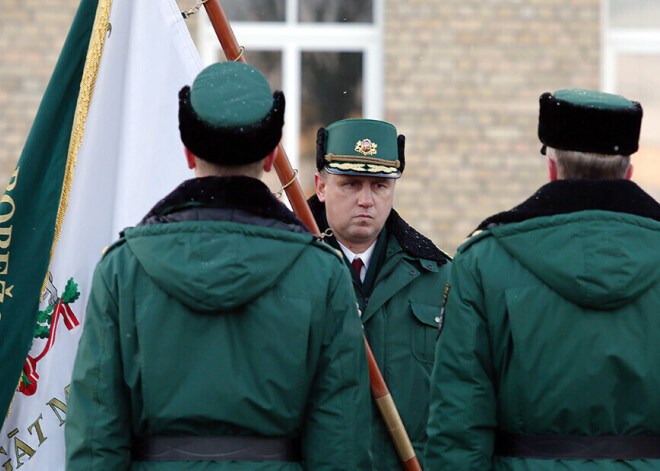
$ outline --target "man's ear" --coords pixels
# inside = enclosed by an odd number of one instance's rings
[[[315,182],[316,194],[320,202],[325,202],[325,197],[326,183],[323,177],[318,173],[316,173],[314,179],[315,177]]]
[[[279,154],[279,146],[278,146],[269,154],[265,157],[263,168],[264,172],[268,172],[272,169],[273,165]]]
[[[190,169],[195,169],[196,167],[196,163],[195,156],[188,148],[184,146],[188,167]]]
[[[557,165],[555,161],[551,158],[546,156],[547,160],[549,175],[549,180],[552,181],[556,181],[557,179]]]
[[[630,180],[632,176],[634,167],[633,164],[630,164],[626,173],[625,177],[623,177],[627,180]]]

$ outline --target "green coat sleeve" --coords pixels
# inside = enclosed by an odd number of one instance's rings
[[[450,276],[451,287],[447,300],[444,325],[436,350],[436,358],[431,380],[431,395],[426,452],[427,468],[438,471],[449,470],[490,470],[494,443],[494,433],[496,425],[496,404],[493,379],[489,333],[477,263],[469,252],[460,254],[454,259]]]
[[[326,304],[326,328],[321,353],[311,391],[303,432],[303,457],[306,470],[331,471],[342,469],[361,470],[371,470],[371,458],[369,449],[371,437],[371,411],[368,372],[365,345],[354,292],[346,269],[338,264],[337,274],[333,276]]]
[[[74,365],[65,431],[67,463],[67,471],[110,470],[120,471],[130,469],[129,455],[131,435],[129,395],[123,379],[118,322],[118,308],[116,299],[102,273],[102,261],[95,270],[87,308],[84,328]]]

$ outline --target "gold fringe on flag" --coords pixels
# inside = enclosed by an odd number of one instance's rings
[[[100,65],[106,38],[111,30],[109,19],[113,0],[99,0],[83,72],[73,123],[61,196],[57,215],[53,242],[50,253],[49,270],[52,262],[56,246],[59,240],[69,200],[78,153],[84,137],[86,121],[91,103]],[[48,273],[46,273],[41,293],[45,291],[48,279]]]

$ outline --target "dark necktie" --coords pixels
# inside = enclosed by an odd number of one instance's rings
[[[361,259],[357,257],[353,259],[352,264],[352,265],[355,270],[357,274],[359,279],[361,279],[361,270],[363,266],[363,263]]]

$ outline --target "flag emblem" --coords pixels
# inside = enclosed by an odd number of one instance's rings
[[[70,278],[61,297],[57,296],[57,290],[52,282],[52,274],[49,273],[46,289],[42,299],[47,302],[47,307],[39,312],[34,334],[34,339],[48,339],[47,344],[39,355],[35,357],[28,355],[25,361],[18,387],[18,391],[27,396],[33,395],[37,389],[37,383],[39,376],[37,372],[37,364],[48,352],[54,343],[59,319],[63,320],[65,327],[70,331],[80,324],[70,306],[80,297],[77,284]]]

